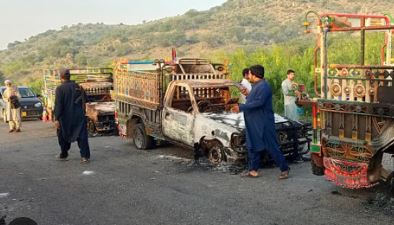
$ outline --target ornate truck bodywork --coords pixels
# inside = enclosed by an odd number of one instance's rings
[[[114,80],[114,89],[113,96],[116,102],[116,108],[119,131],[121,136],[132,138],[137,149],[146,149],[154,147],[155,140],[165,140],[195,150],[197,155],[201,153],[209,159],[214,165],[224,161],[233,162],[244,159],[246,154],[243,115],[228,112],[232,105],[237,103],[239,91],[239,84],[227,79],[228,75],[226,69],[223,65],[212,65],[208,60],[200,59],[180,59],[175,62],[153,61],[137,62],[119,61],[115,69]],[[298,153],[298,148],[309,143],[301,123],[298,127],[294,123],[276,114],[278,130],[281,134],[285,151],[292,156],[295,148]],[[299,133],[291,134],[297,129]]]
[[[382,179],[388,181],[392,178],[394,146],[394,87],[391,82],[394,77],[394,69],[391,45],[393,27],[390,23],[389,18],[385,16],[342,14],[319,14],[312,12],[307,12],[306,19],[313,14],[316,18],[317,45],[315,49],[315,92],[317,96],[313,103],[312,110],[313,117],[312,166],[315,175],[325,175],[327,179],[338,185],[348,188],[360,188],[372,186]],[[344,32],[352,32],[345,38],[356,38],[360,40],[360,59],[358,64],[348,64],[344,61],[339,64],[333,64],[328,57],[329,51],[328,40],[331,45],[335,44],[335,37],[339,37]],[[384,32],[384,40],[377,52],[379,52],[380,64],[374,65],[366,65],[365,61],[366,49],[366,33],[379,31]],[[307,21],[304,25],[308,28],[312,25]],[[317,58],[320,50],[320,60]]]
[[[113,88],[112,79],[112,68],[90,68],[86,69],[70,69],[71,76],[71,80],[73,80],[81,86],[85,91],[87,96],[86,109],[86,116],[88,120],[88,130],[91,135],[96,135],[97,133],[112,132],[116,130],[115,117],[115,103],[112,101],[110,93]],[[48,114],[50,119],[52,119],[52,112],[54,107],[55,97],[55,89],[60,83],[59,70],[46,70],[44,74],[44,91],[43,93],[46,111],[44,112]]]

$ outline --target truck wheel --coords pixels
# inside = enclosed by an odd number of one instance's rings
[[[298,151],[299,155],[303,155],[308,153],[309,152],[308,145],[309,144],[305,143],[303,144],[298,146]]]
[[[137,149],[143,150],[148,149],[150,149],[154,147],[154,139],[150,136],[146,135],[145,129],[143,124],[141,123],[139,123],[134,126],[133,135],[133,142]]]
[[[87,127],[89,135],[89,136],[93,137],[97,136],[97,133],[95,125],[93,121],[89,119],[88,122]]]
[[[320,167],[317,165],[316,164],[312,158],[311,163],[312,173],[315,175],[319,176],[323,176],[324,174],[324,167]]]
[[[224,156],[221,148],[220,145],[216,145],[209,149],[208,154],[208,159],[213,165],[217,165],[221,163],[223,160]]]

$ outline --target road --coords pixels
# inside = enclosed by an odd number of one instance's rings
[[[136,150],[131,143],[115,136],[96,137],[89,140],[93,157],[89,164],[81,164],[76,144],[73,144],[69,161],[64,162],[56,161],[55,157],[59,152],[54,129],[51,124],[38,121],[28,121],[23,123],[22,133],[9,134],[5,123],[0,124],[0,217],[6,215],[7,224],[16,217],[28,217],[33,219],[40,225],[114,225],[147,224],[151,225],[204,224],[286,225],[291,224],[342,224],[373,225],[393,224],[394,218],[393,207],[379,203],[380,187],[367,190],[347,190],[334,186],[323,178],[311,174],[308,162],[291,164],[291,177],[287,180],[278,180],[279,170],[275,168],[261,169],[262,176],[256,179],[244,178],[222,169],[215,169],[205,166],[192,166],[190,158],[192,152],[172,146],[163,147],[156,150],[146,151]]]

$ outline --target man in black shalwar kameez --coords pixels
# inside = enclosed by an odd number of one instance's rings
[[[71,147],[71,143],[77,141],[80,149],[81,161],[84,163],[89,161],[90,157],[90,151],[88,141],[88,135],[85,114],[85,110],[86,94],[80,86],[73,81],[70,81],[70,71],[66,69],[60,71],[60,75],[62,84],[56,88],[55,109],[54,109],[57,131],[58,140],[61,150],[61,152],[58,158],[64,161],[68,156],[68,151]]]

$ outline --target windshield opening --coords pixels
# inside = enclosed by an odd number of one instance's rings
[[[217,113],[229,112],[231,108],[234,104],[238,104],[240,93],[239,87],[234,86],[222,86],[218,87],[206,87],[208,88],[203,87],[193,88],[193,93],[200,113],[210,112]]]
[[[19,91],[22,98],[28,98],[35,97],[35,94],[33,93],[31,89],[27,88],[19,88]]]

